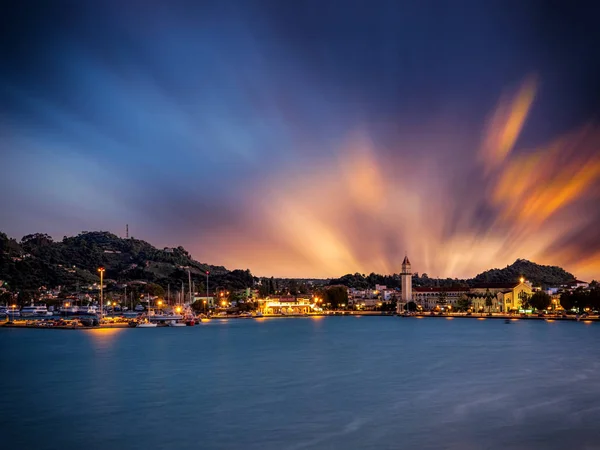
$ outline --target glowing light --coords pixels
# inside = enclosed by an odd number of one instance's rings
[[[520,281],[521,284],[524,283],[525,279],[522,277],[521,276]]]

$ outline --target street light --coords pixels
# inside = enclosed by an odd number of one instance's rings
[[[102,317],[103,311],[103,275],[105,271],[105,267],[100,267],[97,269],[100,274],[100,318]]]
[[[208,299],[209,295],[209,272],[207,269],[206,274],[206,299]]]

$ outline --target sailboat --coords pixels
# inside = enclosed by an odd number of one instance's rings
[[[145,321],[138,323],[136,327],[141,328],[153,328],[157,327],[157,323],[150,322],[149,319],[145,319]]]
[[[138,323],[136,327],[143,328],[153,328],[157,327],[157,323],[155,322],[151,322],[150,319],[150,298],[148,294],[148,312],[144,320]]]

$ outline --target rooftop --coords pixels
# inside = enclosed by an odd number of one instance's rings
[[[415,287],[412,291],[419,292],[468,292],[470,289],[467,287]]]
[[[474,285],[473,288],[476,289],[512,289],[520,284],[520,282],[514,282],[510,283],[479,283]]]

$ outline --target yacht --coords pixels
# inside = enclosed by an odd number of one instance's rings
[[[10,307],[5,307],[5,312],[2,314],[8,315],[14,317],[20,316],[21,315],[20,310],[16,307],[8,306]]]
[[[171,320],[168,324],[169,327],[183,327],[187,326],[186,323],[182,322],[179,322],[175,320]]]
[[[150,321],[146,319],[147,320],[138,323],[136,327],[141,328],[152,328],[157,327],[157,323],[150,322]]]
[[[46,306],[47,305],[31,305],[29,306],[24,306],[21,310],[21,315],[24,316],[41,316],[52,315],[52,312],[49,312]]]
[[[62,316],[63,315],[69,316],[72,315],[76,315],[80,313],[79,308],[79,307],[75,305],[72,305],[68,306],[62,306],[59,310]]]

